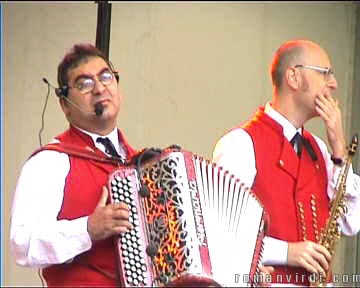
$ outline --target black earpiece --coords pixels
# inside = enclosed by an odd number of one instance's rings
[[[119,80],[119,72],[115,70],[115,68],[111,61],[107,60],[106,61],[111,71],[114,75],[117,82],[118,84]]]
[[[117,71],[113,71],[113,73],[118,84],[119,80],[119,73]]]
[[[55,88],[55,93],[58,97],[62,98],[60,97],[66,97],[68,96],[68,92],[69,88],[67,85],[65,85],[60,88]]]

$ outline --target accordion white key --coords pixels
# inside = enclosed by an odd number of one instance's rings
[[[116,241],[118,253],[121,285],[126,287],[143,286],[202,286],[207,285],[240,287],[257,285],[257,277],[262,254],[263,240],[267,219],[265,211],[262,205],[252,192],[230,173],[201,157],[186,151],[175,151],[169,149],[141,164],[119,168],[110,175],[108,184],[112,203],[124,202],[128,204],[130,213],[129,220],[134,227],[130,231],[120,234]]]

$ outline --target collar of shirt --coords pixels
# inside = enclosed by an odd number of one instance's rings
[[[300,128],[296,129],[287,119],[273,108],[272,109],[271,105],[269,101],[265,106],[264,112],[270,117],[282,126],[284,135],[290,143],[291,140],[297,132],[301,135],[302,135],[302,128]]]
[[[106,137],[110,139],[119,155],[125,158],[125,153],[121,146],[120,145],[118,138],[118,130],[116,126],[109,134],[105,135],[101,135],[89,132],[80,128],[75,126],[77,129],[88,135],[92,138],[94,145],[100,150],[106,154],[104,145],[101,144],[96,141],[98,137],[106,138],[104,137]]]

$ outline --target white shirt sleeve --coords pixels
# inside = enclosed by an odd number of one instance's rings
[[[339,224],[342,231],[345,235],[355,235],[360,229],[360,177],[354,173],[351,165],[349,168],[346,181],[346,190],[345,194],[346,200],[346,205],[348,210],[346,214],[339,219]],[[328,188],[327,190],[329,199],[333,199],[335,196],[335,190],[339,176],[342,171],[342,168],[338,166],[333,164],[330,153],[328,152],[326,144],[318,137],[314,136],[319,146],[325,162],[327,168],[328,180]]]
[[[251,137],[245,130],[239,128],[234,130],[233,130],[221,138],[216,145],[213,154],[213,162],[214,162],[228,170],[247,186],[251,188],[257,172],[256,168],[254,146]],[[287,255],[288,243],[285,241],[270,237],[264,237],[264,252],[262,260],[264,265],[283,265],[287,263]]]
[[[223,167],[233,174],[243,183],[250,188],[252,186],[256,172],[255,156],[254,151],[253,144],[252,140],[250,136],[244,129],[239,128],[234,130],[233,130],[221,138],[216,145],[213,154],[213,162],[218,165]]]
[[[256,168],[254,148],[251,138],[245,130],[238,128],[230,132],[221,138],[216,145],[213,154],[213,162],[227,169],[237,177],[249,187],[251,187],[257,172]],[[350,167],[347,178],[346,185],[347,189],[346,194],[348,213],[339,220],[340,226],[344,234],[349,235],[355,235],[360,229],[360,177],[354,173],[352,167]],[[264,237],[264,244],[263,265],[283,265],[287,263],[287,255],[288,243],[282,240],[270,237]],[[325,143],[319,138],[314,136],[320,148],[322,154],[324,158],[327,169],[328,179],[328,187],[327,192],[330,199],[334,198],[334,190],[341,168],[337,167],[331,160],[331,156],[328,151]]]
[[[28,160],[24,165],[19,176],[13,200],[10,233],[10,245],[16,261],[19,265],[32,267],[44,267],[54,264],[70,261],[77,255],[90,249],[92,244],[87,229],[87,216],[72,220],[56,220],[62,205],[65,181],[69,171],[70,167],[68,155],[54,151],[46,150],[40,152]]]

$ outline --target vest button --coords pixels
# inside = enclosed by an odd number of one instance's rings
[[[284,163],[282,159],[279,160],[279,164],[282,168],[284,165]]]

